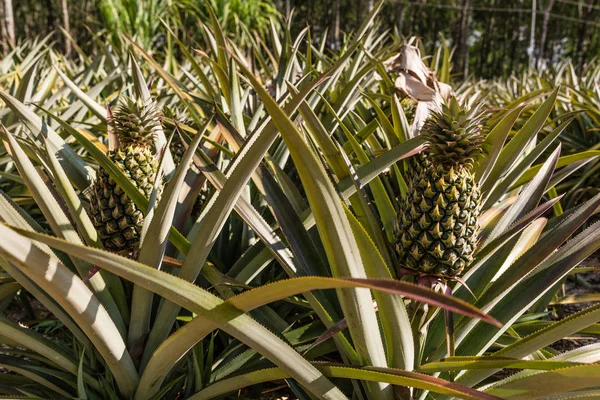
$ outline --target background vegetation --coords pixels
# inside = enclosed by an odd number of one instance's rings
[[[600,248],[599,195],[600,63],[590,55],[598,45],[594,3],[577,1],[345,2],[133,0],[19,2],[4,0],[0,87],[0,393],[14,398],[151,399],[257,398],[284,395],[302,399],[543,399],[600,397],[600,314],[597,263],[592,256]],[[478,111],[485,112],[474,128],[483,138],[483,153],[472,157],[472,180],[479,186],[480,230],[470,237],[476,244],[472,262],[457,281],[403,270],[398,260],[398,221],[406,216],[405,200],[417,194],[414,161],[428,150],[420,129],[430,107],[449,99],[450,91],[469,112],[452,105],[452,128],[459,132]],[[112,119],[126,97],[138,99],[160,111],[147,140],[121,160],[113,151],[122,139]],[[142,212],[139,242],[118,253],[106,251],[105,226],[130,228],[132,210]],[[153,160],[146,173],[153,185],[135,170],[141,157]],[[105,225],[96,222],[98,205],[112,208]],[[422,195],[418,211],[434,219],[434,211]],[[145,120],[133,107],[119,121]],[[458,190],[474,199],[473,185],[443,194],[453,197]]]
[[[457,76],[496,77],[520,73],[532,65],[539,69],[570,58],[578,73],[600,53],[600,0],[391,0],[385,4],[380,19],[382,28],[396,30],[401,37],[419,36],[430,55],[442,41],[455,50],[453,73]],[[93,39],[100,31],[117,29],[147,40],[152,40],[153,50],[161,50],[167,35],[158,28],[156,16],[169,19],[172,29],[180,31],[184,43],[191,44],[200,37],[198,30],[184,29],[197,18],[207,19],[204,2],[189,0],[43,0],[3,0],[3,6],[0,10],[4,22],[1,36],[4,52],[7,52],[9,43],[27,38],[42,37],[64,28],[87,53],[95,48]],[[358,29],[367,13],[373,8],[374,0],[210,0],[216,14],[229,30],[235,30],[235,18],[239,19],[249,28],[264,31],[269,25],[269,18],[280,12],[283,16],[295,9],[292,30],[294,35],[308,25],[312,27],[313,37],[317,37],[327,30],[329,48],[339,47],[343,41],[342,36]],[[53,37],[65,51],[70,51],[70,46],[59,32]],[[11,4],[13,11],[12,23],[8,20]]]

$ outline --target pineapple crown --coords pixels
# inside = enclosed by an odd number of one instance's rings
[[[189,116],[185,108],[177,107],[173,107],[165,106],[163,109],[162,113],[165,118],[169,118],[177,121],[178,122],[185,122],[190,120]]]
[[[430,146],[424,151],[433,162],[447,166],[461,166],[469,169],[473,167],[476,158],[483,152],[482,145],[485,138],[482,132],[485,115],[476,108],[469,110],[461,107],[456,99],[452,97],[447,104],[443,104],[440,111],[433,112],[423,126],[421,132],[427,140]]]
[[[127,97],[120,101],[109,119],[109,123],[112,130],[117,136],[120,144],[124,146],[133,145],[148,147],[152,145],[156,133],[156,129],[160,127],[161,123],[160,113],[155,102],[152,100],[142,101]]]

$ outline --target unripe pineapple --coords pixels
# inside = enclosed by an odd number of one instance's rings
[[[177,167],[180,163],[185,152],[185,147],[178,136],[174,136],[172,140],[169,147],[174,163],[175,166]]]
[[[143,102],[130,99],[125,99],[117,106],[109,120],[109,127],[116,136],[117,145],[115,149],[108,152],[108,156],[124,173],[130,180],[148,199],[152,192],[158,167],[158,162],[154,149],[154,137],[156,129],[160,126],[160,118],[155,103],[151,101]],[[90,202],[92,219],[104,246],[108,250],[116,252],[131,252],[138,246],[143,223],[145,210],[140,210],[115,182],[110,177],[104,168],[100,167],[90,195]]]
[[[181,136],[176,132],[170,131],[172,132],[165,132],[168,138],[171,133],[175,133],[174,134],[169,147],[175,166],[178,166],[185,152],[185,147],[181,140]],[[191,122],[184,110],[177,108],[165,107],[162,112],[163,115],[166,120],[171,119],[178,124],[182,124],[189,125]]]
[[[186,147],[182,140],[181,133],[182,132],[172,131],[167,134],[174,134],[170,144],[170,150],[175,166],[178,167],[186,150]],[[166,107],[163,110],[164,117],[172,119],[175,124],[174,129],[177,129],[177,125],[180,124],[192,126],[193,122],[189,117],[185,109]],[[199,215],[210,194],[208,182],[204,182],[194,203],[191,213],[191,218],[196,219]]]
[[[411,124],[413,123],[415,115],[417,104],[417,102],[413,100],[409,97],[406,97],[406,98],[402,100],[400,104],[403,110],[403,111],[408,123]]]
[[[427,275],[446,280],[458,277],[472,261],[479,228],[478,217],[481,205],[480,198],[480,190],[474,178],[472,170],[475,159],[482,151],[481,146],[484,139],[482,132],[482,115],[473,116],[466,110],[461,108],[453,97],[447,105],[443,105],[441,112],[434,112],[424,125],[421,132],[430,144],[423,153],[412,160],[407,174],[409,188],[407,196],[403,199],[398,223],[399,227],[395,245],[401,267],[410,269],[421,275]]]

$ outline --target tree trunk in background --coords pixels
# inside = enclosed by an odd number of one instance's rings
[[[335,0],[335,6],[334,33],[335,47],[336,49],[340,48],[340,0]]]
[[[368,12],[371,12],[374,6],[374,0],[368,0],[368,4],[367,8]]]
[[[54,9],[52,0],[46,0],[47,21],[47,28],[49,32],[52,32],[54,28]]]
[[[544,63],[548,26],[549,23],[551,10],[554,4],[554,0],[548,0],[548,4],[543,11],[542,30],[539,47],[538,48],[538,66],[541,66],[541,63]]]
[[[479,60],[477,64],[476,73],[481,75],[485,75],[485,70],[488,65],[487,61],[490,57],[494,57],[495,51],[494,51],[495,15],[492,11],[490,13],[489,19],[485,25],[485,31],[482,37],[480,47]],[[494,6],[496,1],[492,0],[490,6]],[[490,63],[493,65],[495,63]]]
[[[399,35],[402,36],[403,22],[405,11],[407,7],[404,1],[398,3],[397,8],[398,6],[396,21],[396,25]]]
[[[468,75],[468,69],[469,51],[468,46],[469,24],[471,16],[471,12],[472,0],[462,0],[460,19],[456,40],[456,51],[457,71],[462,72],[465,77]]]
[[[471,25],[472,19],[472,12],[471,8],[472,4],[472,0],[466,1],[467,5],[467,9],[466,10],[467,14],[465,26],[464,30],[465,32],[464,43],[465,47],[463,75],[465,77],[467,77],[469,73],[469,56],[470,50],[468,42],[469,36],[470,31],[468,30]]]
[[[12,0],[3,0],[4,18],[2,22],[3,24],[3,33],[5,30],[6,34],[5,38],[8,44],[13,48],[15,44],[15,29],[13,7]]]
[[[65,45],[65,54],[68,58],[71,53],[71,42],[68,36],[71,36],[70,29],[70,25],[68,9],[68,0],[62,0],[61,6],[62,10],[63,20],[63,27],[67,35],[64,35]]]
[[[584,66],[586,60],[584,56],[586,52],[588,37],[588,22],[593,21],[595,16],[596,6],[597,1],[589,1],[591,2],[580,3],[583,21],[582,22],[579,31],[575,56],[577,70],[581,72]]]
[[[530,68],[534,68],[535,56],[535,28],[537,11],[536,0],[532,0],[531,24],[530,27],[530,40],[528,48],[529,64]]]
[[[519,64],[520,60],[520,42],[521,44],[520,35],[520,31],[521,23],[523,16],[523,12],[521,11],[523,8],[523,0],[519,0],[519,4],[517,6],[519,10],[518,14],[518,18],[516,22],[513,26],[516,28],[513,31],[512,50],[510,60],[510,73],[515,72]]]
[[[4,54],[6,54],[8,49],[8,44],[6,28],[4,21],[4,6],[3,2],[0,2],[0,46],[3,53]]]

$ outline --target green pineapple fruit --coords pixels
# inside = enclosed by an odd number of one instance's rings
[[[170,131],[174,134],[169,147],[176,168],[178,167],[186,150],[186,147],[179,132]],[[172,119],[176,123],[173,129],[177,129],[177,124],[181,124],[190,126],[194,123],[189,117],[184,109],[165,107],[163,110],[164,117]],[[199,215],[210,194],[209,184],[205,181],[194,203],[191,213],[191,218],[196,219]]]
[[[406,97],[406,98],[402,100],[400,104],[403,110],[403,111],[408,123],[411,124],[413,123],[416,111],[417,103],[417,102],[413,100],[409,97]]]
[[[481,153],[484,138],[482,134],[483,118],[481,114],[474,116],[466,110],[460,107],[456,99],[452,98],[447,105],[443,105],[441,112],[434,112],[424,125],[421,132],[430,144],[425,151],[409,162],[408,180],[409,190],[407,195],[402,201],[398,224],[399,228],[395,243],[400,265],[421,275],[425,275],[446,280],[458,277],[471,262],[476,245],[479,228],[478,217],[481,205],[479,188],[474,178],[472,170],[475,160]]]
[[[184,154],[186,149],[184,145],[181,140],[181,136],[175,131],[169,147],[175,166],[178,166]],[[163,115],[166,120],[171,119],[178,124],[182,124],[189,125],[191,122],[187,115],[185,111],[178,108],[165,107],[163,110]],[[165,132],[168,137],[173,131],[169,132]],[[176,129],[176,124],[173,128],[173,130]]]
[[[169,147],[174,163],[175,166],[177,167],[180,163],[185,152],[185,147],[177,135],[172,140]]]
[[[117,140],[117,148],[109,151],[108,156],[124,173],[137,188],[149,199],[152,192],[158,167],[158,162],[154,149],[154,138],[156,129],[160,127],[160,118],[155,103],[151,101],[143,102],[127,98],[119,103],[109,120],[109,127],[116,136]],[[106,249],[115,252],[130,252],[137,248],[144,219],[144,210],[140,210],[108,174],[104,168],[100,167],[90,195],[90,205],[93,222]]]

